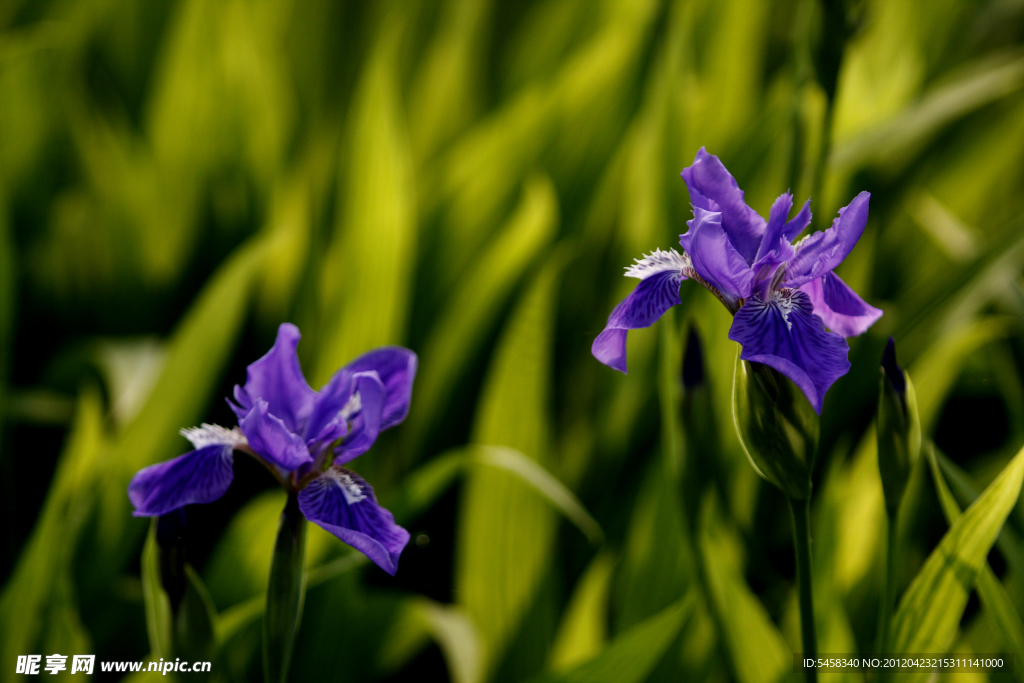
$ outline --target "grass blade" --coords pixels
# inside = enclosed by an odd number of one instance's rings
[[[1024,449],[1022,449],[967,511],[956,520],[932,553],[901,599],[892,623],[892,652],[897,653],[944,653],[952,643],[970,591],[987,554],[1019,496],[1024,473]]]
[[[975,585],[982,603],[998,630],[1003,636],[1005,645],[1011,648],[1019,660],[1024,661],[1024,624],[1004,586],[1000,583],[986,560],[981,567]],[[962,515],[960,508],[946,482],[938,463],[933,442],[928,442],[923,446],[942,509],[948,523],[952,526]],[[1017,680],[1024,680],[1024,670],[1017,666],[1013,671]]]
[[[688,595],[657,614],[621,633],[599,654],[590,660],[564,673],[551,674],[535,679],[531,683],[639,683],[646,679],[680,631],[685,619],[693,609],[693,597]]]

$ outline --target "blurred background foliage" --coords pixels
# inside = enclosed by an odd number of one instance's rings
[[[940,499],[924,464],[914,476],[900,529],[899,591],[905,588],[948,527],[942,512],[969,505],[1024,442],[1024,4],[1019,0],[777,0],[382,0],[371,3],[306,0],[7,0],[0,4],[0,402],[4,540],[0,553],[0,680],[12,679],[17,654],[96,653],[100,661],[165,656],[144,607],[151,564],[142,553],[148,523],[131,516],[125,489],[136,469],[185,451],[179,427],[233,420],[222,400],[287,319],[304,331],[299,357],[315,388],[352,356],[380,344],[405,344],[421,356],[410,418],[355,464],[414,536],[393,580],[314,527],[309,543],[310,588],[292,672],[294,680],[612,681],[728,680],[768,683],[789,678],[800,635],[786,500],[756,477],[734,435],[729,405],[735,347],[726,337],[730,317],[712,297],[683,286],[684,304],[655,327],[630,334],[628,377],[596,363],[588,349],[612,307],[633,286],[620,269],[651,248],[672,246],[690,214],[680,172],[702,144],[721,157],[761,214],[789,187],[800,203],[813,192],[817,229],[860,189],[873,192],[869,226],[840,275],[886,315],[864,337],[850,340],[853,368],[826,397],[813,517],[820,651],[872,652],[886,523],[872,427],[882,346],[892,334],[917,386],[925,434],[934,440],[951,497]],[[259,465],[239,457],[233,489],[218,503],[187,509],[183,541],[212,631],[205,643],[216,681],[260,679],[259,624],[273,535],[283,497]],[[969,652],[1021,651],[1011,626],[1024,610],[1024,508],[1018,503],[989,557],[992,576],[1009,598],[1009,612],[971,597],[944,649]]]

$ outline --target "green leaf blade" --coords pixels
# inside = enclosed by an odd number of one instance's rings
[[[944,653],[951,644],[972,586],[1002,526],[1017,500],[1024,477],[1024,449],[1022,449],[985,491],[952,526],[929,557],[905,593],[893,618],[891,648],[894,653]]]

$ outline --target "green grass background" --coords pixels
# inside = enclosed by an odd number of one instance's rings
[[[344,545],[312,528],[307,561],[312,573],[292,680],[485,682],[699,680],[762,683],[793,679],[791,654],[800,643],[788,510],[781,495],[758,479],[736,440],[729,405],[735,345],[726,338],[730,316],[713,297],[687,282],[682,305],[652,329],[630,333],[628,377],[600,365],[588,352],[610,309],[632,288],[621,268],[650,249],[673,247],[689,216],[689,197],[678,174],[702,145],[722,159],[761,214],[789,187],[801,203],[810,193],[818,230],[860,190],[872,191],[870,220],[860,244],[837,272],[885,315],[865,336],[850,340],[852,368],[826,398],[812,521],[820,651],[870,654],[874,647],[886,524],[873,433],[880,353],[889,334],[916,384],[925,432],[940,448],[941,485],[921,458],[901,521],[897,587],[904,592],[955,517],[1001,472],[1024,441],[1024,6],[1019,0],[777,0],[382,0],[362,3],[313,0],[8,0],[0,4],[0,458],[4,541],[0,555],[0,681],[13,680],[17,654],[96,654],[101,661],[162,656],[146,615],[145,520],[134,519],[124,490],[135,470],[185,451],[178,429],[205,421],[232,423],[222,399],[288,320],[304,331],[299,356],[314,388],[356,354],[382,344],[406,344],[421,357],[411,414],[354,465],[414,535],[395,580],[352,558]],[[260,602],[282,495],[259,467],[240,458],[232,491],[219,503],[188,509],[187,554],[207,595],[213,680],[260,680]],[[975,597],[970,573],[924,652],[1016,652],[1024,670],[1024,507],[1014,506],[982,573],[998,603]],[[683,353],[701,347],[705,380],[684,390],[680,378]],[[973,550],[975,573],[988,549]]]

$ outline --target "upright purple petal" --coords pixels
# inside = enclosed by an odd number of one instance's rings
[[[755,271],[757,262],[761,261],[770,251],[777,249],[784,228],[789,214],[792,208],[792,193],[786,192],[778,197],[773,203],[769,213],[769,218],[759,248],[755,257]]]
[[[849,370],[850,364],[847,357],[849,348],[843,337],[826,331],[821,319],[813,313],[812,304],[807,294],[801,291],[789,289],[774,293],[767,303],[756,297],[749,299],[735,315],[729,334],[730,339],[742,345],[741,359],[763,363],[772,367],[790,379],[802,390],[817,413],[821,413],[824,395],[834,382]]]
[[[341,368],[319,392],[307,426],[305,436],[307,444],[321,443],[326,444],[344,436],[348,431],[348,421],[354,413],[353,396],[355,389],[353,374],[346,368]]]
[[[800,290],[808,294],[813,305],[814,313],[821,317],[827,328],[844,337],[859,336],[881,317],[882,311],[868,304],[834,273],[830,272],[820,278],[801,285]]]
[[[392,514],[378,504],[372,488],[359,475],[344,468],[331,467],[298,493],[299,508],[308,520],[318,525],[362,553],[391,575],[396,573],[400,554],[408,542],[410,535],[405,529],[396,524]]]
[[[399,346],[383,346],[365,353],[350,362],[343,369],[353,374],[367,372],[376,372],[384,387],[385,395],[381,421],[381,431],[385,430],[403,421],[408,413],[413,383],[417,372],[417,356],[413,351]]]
[[[627,330],[649,327],[670,308],[680,303],[679,288],[682,281],[686,279],[684,269],[690,266],[689,258],[673,250],[665,251],[657,250],[627,269],[627,276],[642,279],[634,291],[615,307],[609,316],[605,328],[592,344],[592,354],[601,362],[626,374],[626,348]]]
[[[708,154],[703,146],[697,153],[693,165],[683,170],[681,174],[687,185],[693,206],[710,212],[722,212],[721,226],[736,250],[749,265],[754,262],[766,225],[764,219],[745,203],[743,191],[739,189],[735,180],[716,156]]]
[[[796,253],[787,234],[801,231],[810,220],[809,199],[799,214],[792,221],[786,222],[792,207],[792,196],[788,191],[777,198],[771,207],[767,226],[752,269],[754,276],[753,292],[758,294],[763,300],[768,298],[771,284],[776,281],[776,272],[779,267],[789,262]],[[779,273],[780,278],[785,273]]]
[[[868,216],[870,194],[862,191],[850,204],[839,211],[839,216],[827,230],[810,235],[797,246],[796,254],[789,264],[786,277],[787,286],[798,287],[831,271],[841,263],[854,247],[864,230]]]
[[[217,500],[227,491],[233,478],[232,444],[216,443],[196,449],[176,458],[144,468],[134,476],[128,487],[128,495],[135,509],[134,516],[156,516],[166,514],[185,505],[207,503]]]
[[[784,238],[790,242],[794,240],[810,223],[812,216],[810,208],[811,201],[809,197],[803,206],[796,216],[785,224],[781,233]]]
[[[280,419],[291,432],[302,433],[313,407],[316,395],[305,380],[295,351],[301,336],[297,327],[289,323],[284,323],[279,326],[277,338],[272,349],[267,354],[247,367],[247,380],[243,388],[235,387],[234,396],[239,405],[232,407],[239,419],[248,414],[259,398],[270,406],[270,413]]]
[[[777,198],[770,209],[769,218],[753,267],[754,272],[758,272],[758,266],[768,261],[775,263],[781,263],[789,260],[794,252],[790,244],[793,238],[798,234],[809,224],[811,216],[809,198],[805,203],[800,212],[791,220],[787,222],[788,215],[792,208],[792,194],[787,192]]]
[[[383,384],[375,371],[356,373],[353,378],[355,400],[350,402],[352,412],[346,418],[342,410],[342,417],[350,421],[350,431],[334,452],[336,456],[333,461],[335,465],[342,465],[364,453],[374,444],[382,428],[383,420],[383,411],[386,405],[386,392]]]
[[[286,470],[293,470],[313,460],[302,437],[292,432],[282,420],[269,412],[269,405],[264,399],[257,399],[252,409],[239,423],[239,427],[248,440],[249,445],[252,450],[267,461]]]
[[[698,207],[694,207],[694,218],[687,223],[689,229],[686,234],[680,236],[680,243],[690,258],[695,271],[722,294],[729,302],[750,296],[754,275],[749,264],[733,246],[723,229],[721,221],[722,214],[706,211]]]

